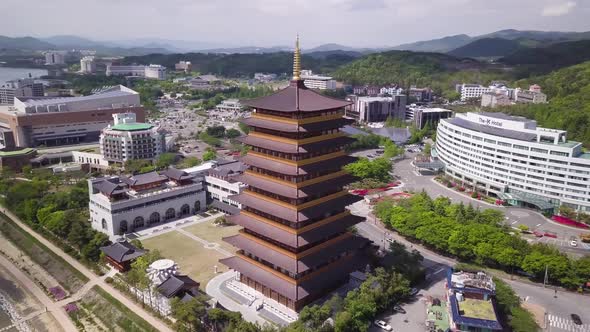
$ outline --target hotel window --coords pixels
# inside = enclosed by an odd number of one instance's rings
[[[497,142],[495,140],[485,139],[484,138],[484,142],[489,143],[496,144]]]
[[[569,155],[569,154],[565,152],[555,151],[551,151],[550,154],[553,155],[563,156],[568,157]]]
[[[549,153],[548,152],[548,150],[541,149],[537,148],[531,148],[531,151],[534,152],[545,154]]]
[[[499,141],[498,144],[498,145],[506,147],[511,147],[512,145],[512,144]]]
[[[530,149],[526,146],[518,145],[515,144],[513,147],[517,149],[526,150],[528,151]]]

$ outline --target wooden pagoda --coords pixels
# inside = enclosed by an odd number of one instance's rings
[[[294,74],[289,86],[275,94],[246,102],[253,110],[252,116],[242,121],[251,128],[248,135],[239,140],[252,148],[243,160],[249,167],[240,179],[249,186],[244,192],[231,198],[243,205],[240,214],[230,217],[231,222],[243,226],[238,235],[223,239],[239,249],[235,256],[219,261],[239,273],[241,282],[296,311],[341,285],[348,277],[349,273],[364,265],[361,250],[369,241],[350,232],[349,228],[364,219],[353,215],[345,207],[359,200],[358,196],[350,195],[343,187],[352,182],[354,178],[342,170],[343,166],[356,160],[345,153],[344,146],[354,141],[339,130],[351,121],[343,118],[343,108],[350,103],[324,96],[306,88],[300,78],[300,53],[298,40],[294,57]]]

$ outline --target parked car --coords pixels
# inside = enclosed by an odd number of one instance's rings
[[[380,320],[377,320],[373,323],[378,327],[386,331],[392,331],[392,327],[389,325],[384,321]]]
[[[572,236],[570,239],[570,246],[575,247],[577,247],[577,240],[576,238]]]
[[[419,291],[417,288],[412,288],[410,291],[410,295],[412,296],[416,295]]]
[[[571,314],[571,318],[573,322],[577,325],[582,325],[582,321],[579,315],[575,314]]]
[[[536,237],[540,237],[539,238],[544,236],[544,233],[539,231],[534,231],[533,233]]]
[[[393,310],[396,312],[403,314],[407,313],[406,312],[401,306],[397,305],[393,307]]]

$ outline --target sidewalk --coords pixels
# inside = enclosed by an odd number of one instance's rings
[[[39,234],[32,230],[15,215],[10,211],[3,209],[4,214],[20,227],[40,242],[57,255],[64,259],[69,264],[79,271],[89,279],[89,282],[94,282],[106,291],[112,296],[159,331],[172,332],[172,330],[165,323],[154,317],[140,306],[114,288],[92,272],[78,261],[73,258],[64,252],[59,248]]]

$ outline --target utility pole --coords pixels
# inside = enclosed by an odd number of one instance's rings
[[[547,283],[548,283],[548,265],[546,264],[545,274],[544,279],[543,287],[545,288]]]

